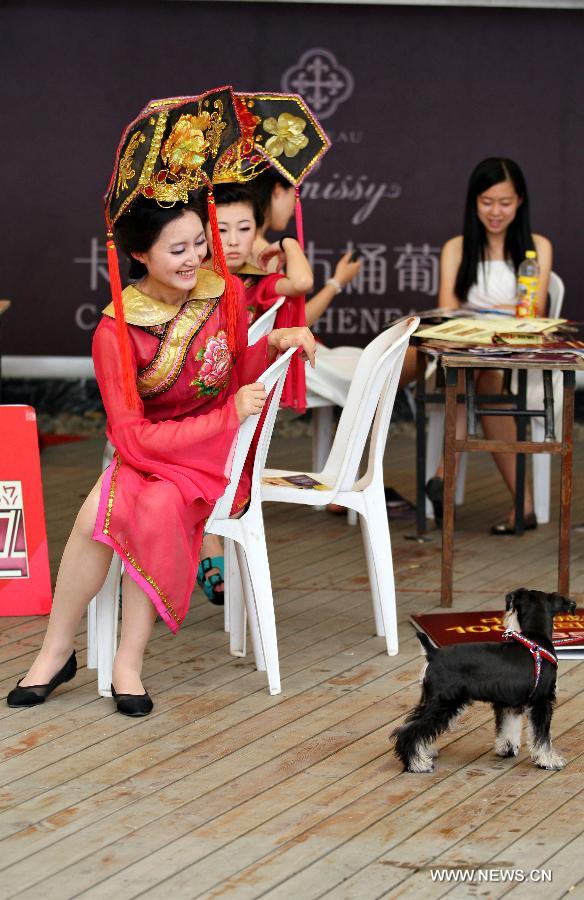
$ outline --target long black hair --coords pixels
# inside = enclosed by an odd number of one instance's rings
[[[470,287],[477,282],[477,272],[479,264],[485,261],[485,249],[487,245],[486,231],[477,214],[477,197],[494,185],[508,180],[512,183],[518,196],[522,201],[517,210],[515,217],[508,227],[505,236],[505,258],[511,261],[516,271],[525,256],[525,252],[534,248],[529,219],[529,200],[525,179],[519,166],[512,159],[493,157],[484,160],[476,166],[469,180],[464,218],[462,258],[455,282],[454,292],[461,301],[466,302]]]
[[[147,274],[147,267],[133,257],[132,252],[145,253],[152,247],[164,227],[170,222],[180,217],[186,211],[196,212],[205,227],[208,218],[207,207],[201,198],[193,196],[187,203],[177,203],[169,208],[162,208],[154,201],[139,197],[134,201],[129,211],[119,218],[114,227],[114,238],[118,247],[128,258],[130,263],[129,274],[130,279],[136,280]]]

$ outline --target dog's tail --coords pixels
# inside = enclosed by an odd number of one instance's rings
[[[420,631],[416,630],[416,635],[422,647],[425,656],[430,660],[438,652],[438,648],[435,647],[426,634]]]

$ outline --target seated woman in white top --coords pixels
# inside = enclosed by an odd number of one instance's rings
[[[528,194],[524,177],[518,165],[510,159],[488,158],[477,165],[470,178],[465,209],[463,234],[447,241],[442,250],[439,297],[439,307],[515,311],[517,283],[516,272],[527,250],[536,250],[540,268],[540,276],[537,315],[544,316],[552,261],[552,248],[549,240],[530,231]],[[486,438],[511,441],[517,438],[515,422],[511,417],[483,417],[482,423]],[[492,454],[513,498],[515,494],[516,461],[514,453]],[[443,468],[442,464],[425,489],[433,504],[437,522],[442,516]],[[481,393],[498,393],[502,385],[502,373],[497,370],[481,370],[477,377],[477,390]],[[526,487],[524,528],[531,529],[537,526],[531,492]],[[514,530],[514,507],[507,520],[490,528],[493,534],[509,534]],[[458,406],[457,437],[463,438],[466,426],[464,409]]]

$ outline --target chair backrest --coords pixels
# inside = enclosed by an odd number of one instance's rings
[[[282,296],[276,300],[274,304],[261,315],[248,329],[248,346],[255,344],[258,340],[271,332],[273,328],[277,312],[284,302],[286,297]]]
[[[548,290],[549,300],[549,306],[547,314],[548,318],[560,318],[565,290],[563,281],[553,270],[550,274]]]
[[[358,469],[373,422],[375,418],[370,448],[368,473],[373,464],[382,456],[402,366],[410,336],[419,325],[419,317],[410,317],[396,323],[376,337],[364,350],[357,366],[339,422],[331,450],[322,474],[322,481],[337,490],[350,490],[357,479]]]
[[[257,380],[264,384],[268,399],[264,408],[265,415],[263,420],[256,450],[252,478],[252,501],[257,500],[261,501],[260,492],[261,474],[263,470],[279,405],[284,382],[291,359],[297,348],[291,348],[275,361]],[[217,501],[205,528],[208,529],[216,518],[224,519],[229,517],[242,472],[261,414],[249,417],[241,424],[234,444],[230,480],[224,495]]]

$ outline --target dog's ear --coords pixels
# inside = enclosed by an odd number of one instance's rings
[[[576,602],[556,592],[554,592],[549,594],[549,600],[551,601],[553,614],[555,615],[561,612],[566,612],[573,613],[576,609]]]
[[[508,593],[505,598],[507,611],[514,609],[518,612],[520,611],[522,602],[526,593],[526,588],[522,587],[512,592]]]

